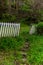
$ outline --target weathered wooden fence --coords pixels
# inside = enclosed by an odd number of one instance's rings
[[[14,36],[19,36],[20,28],[20,23],[0,23],[0,37],[6,37],[11,36],[16,37]]]

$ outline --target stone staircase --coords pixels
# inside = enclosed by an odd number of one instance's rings
[[[22,59],[19,59],[22,61],[17,63],[15,60],[16,64],[14,65],[29,65],[27,62],[27,52],[29,49],[29,43],[27,41],[23,47],[22,49],[21,47],[20,54],[22,55]]]

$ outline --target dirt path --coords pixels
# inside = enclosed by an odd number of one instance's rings
[[[27,52],[29,49],[29,43],[27,41],[21,50],[20,50],[22,57],[21,62],[16,61],[18,60],[15,61],[15,65],[29,65],[27,62]]]

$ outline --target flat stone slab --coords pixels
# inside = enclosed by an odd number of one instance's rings
[[[25,55],[27,55],[27,53],[22,51],[21,53],[20,51],[20,54]]]
[[[28,60],[25,58],[23,58],[22,61],[25,62]]]
[[[26,48],[22,48],[21,51],[25,51],[24,52],[28,50]]]

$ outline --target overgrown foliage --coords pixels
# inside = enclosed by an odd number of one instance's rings
[[[7,19],[8,18],[9,21],[11,20],[11,21],[14,21],[14,19],[12,19],[12,17],[13,15],[16,16],[17,15],[16,21],[19,21],[20,22],[20,19],[22,19],[22,18],[25,19],[25,22],[29,23],[30,22],[30,23],[36,23],[39,22],[40,20],[43,20],[43,4],[42,3],[43,3],[43,1],[42,0],[41,1],[39,0],[37,1],[37,0],[23,0],[23,1],[22,0],[17,0],[17,1],[15,1],[15,3],[13,1],[10,0],[10,1],[6,1],[10,4],[8,4],[5,1],[2,0],[2,1],[0,1],[2,3],[0,4],[0,18],[2,21],[3,19]],[[6,14],[7,13],[8,15],[5,16],[4,14]],[[12,13],[14,14],[12,15]],[[9,15],[11,15],[10,17]],[[4,15],[4,18],[3,15]],[[12,4],[13,3],[13,5]],[[17,14],[15,15],[15,14]],[[4,4],[3,4],[4,3]],[[14,6],[13,6],[14,5]],[[12,19],[12,20],[11,19]]]
[[[16,16],[15,15],[11,15],[6,13],[7,14],[3,14],[1,17],[0,21],[5,22],[15,22],[16,20]]]
[[[41,23],[38,23],[37,28],[37,33],[42,35],[43,33],[43,22],[39,22]]]

